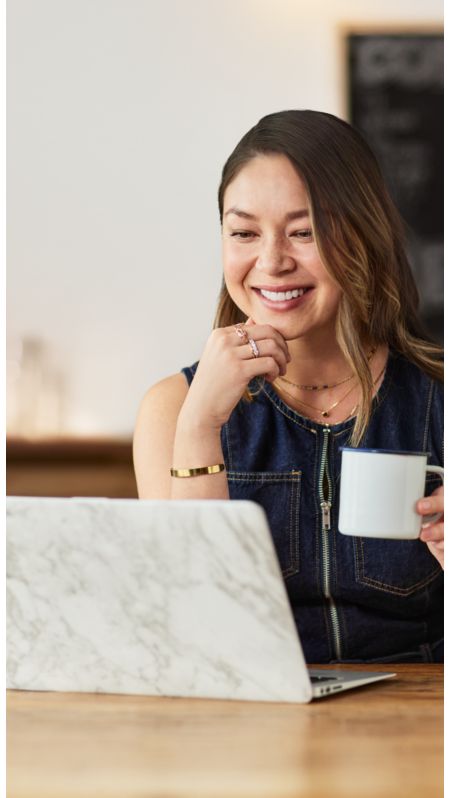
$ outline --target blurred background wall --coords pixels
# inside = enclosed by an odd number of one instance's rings
[[[141,396],[152,383],[198,359],[211,326],[221,279],[220,240],[216,195],[222,164],[242,134],[267,112],[297,107],[325,110],[348,119],[349,109],[343,42],[344,31],[368,28],[416,30],[442,26],[441,0],[237,0],[12,0],[7,7],[8,64],[7,81],[7,253],[7,350],[8,432],[15,436],[87,436],[130,439]],[[438,272],[433,290],[439,291]]]

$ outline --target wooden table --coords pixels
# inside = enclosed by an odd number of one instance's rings
[[[296,705],[82,694],[9,692],[7,722],[8,798],[257,798],[437,798],[442,795],[443,747],[443,670],[441,664],[393,665],[397,678],[304,705]]]
[[[8,495],[43,496],[103,496],[113,498],[137,498],[137,490],[132,457],[132,443],[130,439],[88,438],[69,438],[62,437],[38,439],[29,439],[8,437],[6,445],[6,486]]]

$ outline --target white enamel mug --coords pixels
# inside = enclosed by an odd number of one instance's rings
[[[417,513],[416,506],[418,500],[424,497],[426,473],[437,473],[443,482],[444,471],[443,467],[427,465],[427,453],[395,452],[381,450],[359,449],[342,447],[342,463],[340,492],[339,531],[347,535],[377,538],[406,539],[415,539],[419,537],[423,523],[434,522],[440,518],[442,513],[424,517]]]

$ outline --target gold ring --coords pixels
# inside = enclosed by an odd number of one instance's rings
[[[246,330],[241,323],[238,324],[233,326],[238,336],[243,339],[247,342],[249,338],[248,334]]]
[[[251,348],[254,359],[260,356],[260,353],[256,343],[253,338],[249,337],[248,338],[248,342]]]

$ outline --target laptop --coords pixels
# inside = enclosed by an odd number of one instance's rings
[[[264,511],[255,503],[243,501],[174,501],[86,498],[45,498],[7,497],[7,685],[10,689],[114,693],[302,703],[396,675],[383,672],[350,672],[336,669],[309,670],[306,665]]]

